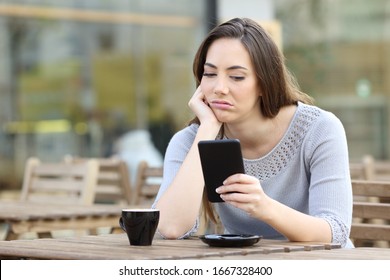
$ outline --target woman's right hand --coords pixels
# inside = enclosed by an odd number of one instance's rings
[[[216,117],[214,113],[207,103],[205,96],[202,92],[200,86],[199,86],[188,103],[188,105],[190,108],[198,118],[201,124],[204,124],[208,122],[213,123],[217,123],[220,127],[222,124]]]

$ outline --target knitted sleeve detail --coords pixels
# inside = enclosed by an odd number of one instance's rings
[[[331,228],[332,232],[332,242],[335,243],[340,244],[342,248],[346,245],[349,237],[349,228],[343,223],[339,220],[334,217],[334,216],[324,214],[322,215],[317,216],[321,218],[322,218],[328,222]]]
[[[269,153],[264,158],[253,160],[244,160],[244,164],[246,173],[251,174],[261,180],[267,180],[277,175],[280,171],[286,167],[291,160],[296,154],[300,148],[305,137],[312,124],[320,115],[320,111],[317,107],[300,104],[298,110],[285,135],[278,145]]]

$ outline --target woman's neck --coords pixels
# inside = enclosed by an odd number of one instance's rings
[[[297,107],[293,105],[291,106],[283,107],[275,118],[266,118],[262,117],[257,119],[238,124],[224,124],[224,133],[225,137],[238,139],[240,140],[243,157],[249,159],[254,159],[259,158],[269,153],[281,140],[285,134],[294,115]]]

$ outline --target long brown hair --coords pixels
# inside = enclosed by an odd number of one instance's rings
[[[247,18],[234,18],[214,28],[206,37],[201,44],[194,58],[193,65],[193,73],[198,87],[202,79],[208,50],[212,43],[217,40],[223,38],[228,38],[239,39],[248,52],[254,67],[258,84],[262,93],[259,109],[264,117],[272,118],[276,116],[282,107],[295,104],[299,101],[308,104],[313,104],[313,99],[305,93],[301,92],[295,79],[285,65],[285,58],[269,34],[256,22]],[[213,220],[215,220],[212,209],[205,196],[203,196],[203,211]],[[195,117],[188,124],[199,123],[199,119]]]

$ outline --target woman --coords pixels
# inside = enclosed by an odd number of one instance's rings
[[[217,191],[225,202],[213,205],[221,220],[226,232],[234,234],[254,234],[276,239],[286,238],[292,241],[336,242],[345,247],[352,247],[349,237],[352,215],[352,195],[349,168],[348,148],[344,129],[340,121],[332,114],[312,105],[312,99],[300,91],[284,65],[283,57],[269,35],[255,22],[249,19],[235,18],[214,28],[200,45],[194,60],[193,69],[198,87],[189,102],[189,106],[196,116],[189,126],[178,132],[171,138],[164,160],[164,179],[153,207],[160,209],[159,233],[166,238],[184,238],[196,232],[204,185],[197,143],[201,140],[228,138],[240,140],[246,174],[235,174],[229,177]]]

